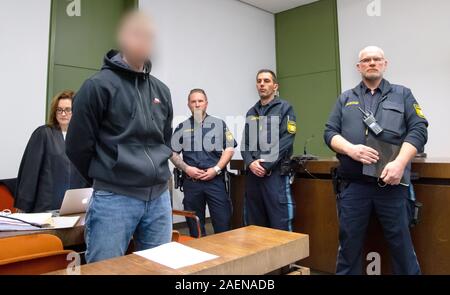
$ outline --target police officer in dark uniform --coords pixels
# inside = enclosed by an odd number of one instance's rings
[[[292,231],[292,224],[295,204],[291,194],[290,181],[291,175],[282,172],[282,165],[288,163],[293,153],[293,147],[296,131],[296,118],[294,110],[288,102],[277,97],[278,85],[275,73],[270,70],[260,70],[257,75],[257,90],[261,99],[247,112],[245,129],[241,147],[241,152],[247,172],[246,181],[244,219],[246,224],[269,227],[288,231]]]
[[[416,153],[423,152],[427,139],[427,122],[420,107],[409,88],[398,85],[391,84],[382,77],[388,64],[382,49],[370,45],[361,51],[357,67],[362,76],[362,82],[356,87],[341,94],[326,126],[324,138],[329,147],[335,151],[340,162],[335,181],[337,185],[337,201],[339,224],[339,251],[337,261],[337,274],[362,274],[362,253],[366,231],[372,210],[375,212],[383,228],[384,235],[388,242],[392,261],[391,265],[394,274],[420,274],[420,269],[410,236],[408,210],[410,164]],[[377,164],[381,155],[378,151],[365,145],[369,137],[401,147],[398,156],[384,167],[379,178],[363,175],[363,165]],[[375,125],[367,125],[362,121],[370,114],[376,119]],[[381,134],[379,129],[373,128],[377,123],[381,128]]]
[[[234,149],[237,145],[234,137],[223,120],[211,116],[206,113],[208,101],[205,91],[201,89],[192,89],[188,98],[188,106],[193,114],[190,118],[178,125],[172,139],[172,147],[174,154],[171,160],[176,167],[184,172],[183,186],[184,196],[183,204],[185,210],[194,211],[201,221],[201,235],[206,236],[205,225],[205,212],[207,203],[210,213],[214,232],[218,233],[230,230],[232,210],[232,205],[225,181],[226,168],[234,153]],[[199,237],[195,221],[187,217],[187,223],[192,237]],[[183,158],[179,157],[182,152]]]

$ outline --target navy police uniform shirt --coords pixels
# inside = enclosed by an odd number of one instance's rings
[[[282,161],[290,158],[293,153],[293,146],[297,130],[296,117],[293,107],[285,100],[275,97],[271,102],[266,105],[262,105],[259,100],[247,113],[246,118],[246,123],[241,148],[241,154],[247,168],[254,161],[260,159],[266,160],[260,164],[269,172],[280,167]]]
[[[207,169],[215,166],[219,161],[223,151],[227,148],[234,148],[238,145],[233,136],[223,120],[206,114],[205,119],[200,123],[195,121],[193,115],[188,119],[177,126],[172,138],[172,151],[183,154],[183,160],[187,165],[202,169]]]
[[[387,80],[383,80],[378,91],[377,89],[375,94],[379,93],[379,99],[376,100],[372,110],[377,121],[384,130],[378,137],[381,140],[396,145],[401,145],[405,142],[409,143],[417,149],[419,153],[424,151],[424,147],[427,141],[428,137],[427,129],[428,123],[420,106],[410,90],[404,86],[391,84]],[[363,121],[363,115],[359,108],[366,108],[367,95],[372,95],[367,92],[367,88],[362,82],[353,89],[346,91],[340,95],[326,125],[324,135],[324,139],[327,145],[331,148],[331,141],[334,136],[340,135],[353,144],[366,144],[366,140],[370,133],[367,129]],[[358,162],[343,154],[338,154],[337,156],[340,162],[340,171],[345,174],[358,176],[362,174],[362,163]],[[409,165],[406,169],[410,169]]]
[[[360,83],[361,92],[363,97],[362,103],[363,103],[362,109],[369,113],[373,113],[374,112],[377,105],[381,98],[383,86],[384,84],[384,79],[376,89],[375,89],[373,95],[370,89],[364,84],[366,83]]]

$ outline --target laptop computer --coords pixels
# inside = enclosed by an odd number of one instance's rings
[[[82,189],[78,189],[68,190],[66,192],[58,215],[61,216],[84,213],[86,212],[93,192],[93,188],[86,188]]]

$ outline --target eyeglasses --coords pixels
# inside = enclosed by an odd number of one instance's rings
[[[56,112],[58,115],[62,115],[64,112],[67,116],[68,115],[72,114],[72,108],[58,108],[57,107]]]
[[[365,58],[361,60],[360,59],[360,63],[367,64],[371,63],[373,61],[375,63],[379,63],[385,60],[383,59],[385,58],[379,57],[376,57],[372,58]]]

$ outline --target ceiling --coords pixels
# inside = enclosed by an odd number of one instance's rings
[[[273,13],[277,13],[310,3],[318,1],[319,0],[238,0],[240,1],[251,5],[269,12]]]

